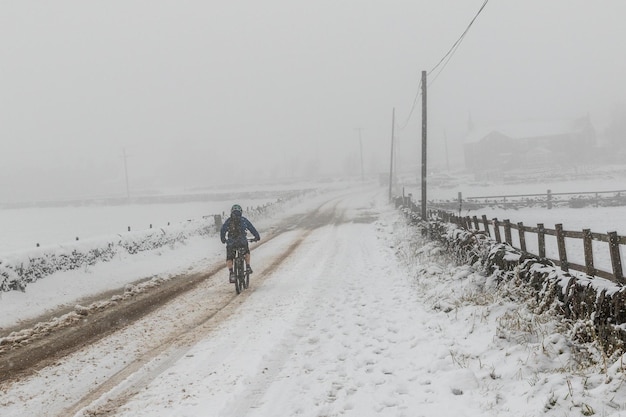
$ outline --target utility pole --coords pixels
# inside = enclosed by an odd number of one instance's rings
[[[363,149],[361,135],[361,131],[364,129],[359,127],[360,128],[356,128],[359,134],[360,155],[361,177],[361,180],[364,181],[364,175],[363,156]]]
[[[394,149],[395,115],[395,108],[393,108],[392,114],[392,118],[391,141],[391,156],[390,161],[389,184],[389,200],[391,203],[392,195],[392,190],[394,174]]]
[[[421,82],[422,88],[422,167],[421,174],[422,172],[421,185],[421,216],[423,221],[425,221],[427,217],[426,203],[427,201],[427,132],[427,72],[422,70],[422,78]]]

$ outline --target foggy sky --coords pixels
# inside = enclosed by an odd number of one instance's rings
[[[50,2],[18,1],[0,3],[0,139],[3,163],[0,167],[0,202],[25,199],[72,198],[125,193],[124,151],[132,192],[169,187],[183,188],[324,174],[359,175],[359,130],[363,144],[365,172],[369,174],[386,170],[388,166],[392,108],[396,108],[397,136],[404,170],[419,164],[420,104],[406,124],[419,84],[421,70],[431,70],[461,35],[484,0],[369,0],[166,1],[60,1]],[[579,117],[588,114],[599,132],[609,124],[612,108],[626,102],[625,7],[624,0],[491,0],[443,71],[429,75],[429,165],[438,167],[444,159],[444,131],[453,165],[462,165],[461,144],[470,116],[475,123]]]

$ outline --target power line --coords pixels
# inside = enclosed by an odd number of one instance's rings
[[[445,68],[465,37],[469,30],[486,6],[489,0],[484,0],[482,5],[461,35],[448,51],[432,69],[428,72],[428,76],[439,67],[442,63],[444,64],[429,84],[431,86]],[[420,79],[420,82],[408,116],[404,124],[398,129],[402,131],[405,129],[411,118],[419,97],[421,94],[422,83]]]
[[[400,127],[399,128],[400,131],[404,130],[408,124],[412,116],[414,110],[416,106],[418,99],[421,95],[421,86],[422,82],[420,77],[420,82],[418,86],[417,92],[414,98],[411,109],[407,118],[404,124]]]
[[[485,0],[484,2],[476,14],[467,27],[461,35],[448,51],[441,59],[428,73],[429,75],[438,67],[445,61],[446,61],[439,73],[443,70],[449,61],[456,51],[471,27],[484,9],[487,4],[489,0]]]

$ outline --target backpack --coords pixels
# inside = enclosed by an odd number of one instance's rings
[[[242,221],[240,216],[231,216],[228,231],[228,238],[236,240],[242,237]]]

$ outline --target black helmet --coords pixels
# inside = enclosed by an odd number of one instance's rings
[[[231,208],[231,214],[236,214],[241,215],[242,213],[242,209],[240,205],[236,204],[234,204]]]

